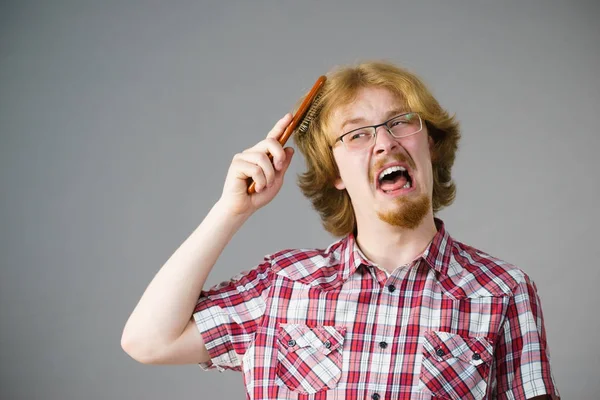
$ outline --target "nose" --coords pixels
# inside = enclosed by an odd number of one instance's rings
[[[375,144],[374,147],[374,151],[378,154],[386,152],[389,152],[399,146],[398,142],[390,133],[385,126],[379,126],[377,131]]]

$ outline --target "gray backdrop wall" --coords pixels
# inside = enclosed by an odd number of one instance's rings
[[[599,4],[594,1],[553,1],[354,2],[230,1],[184,1],[4,1],[0,7],[0,172],[1,194],[0,289],[1,399],[135,399],[244,398],[241,374],[204,372],[197,366],[145,366],[134,361],[120,348],[120,337],[127,318],[155,273],[198,224],[219,196],[232,155],[256,143],[311,85],[316,77],[337,65],[382,58],[397,62],[422,75],[440,101],[462,122],[463,138],[454,171],[459,193],[454,205],[439,214],[454,237],[523,268],[537,282],[543,306],[555,377],[564,399],[597,399],[600,391],[597,311],[600,249],[597,241],[599,180],[600,51]],[[265,254],[287,247],[322,247],[334,240],[321,229],[318,217],[295,185],[295,175],[303,170],[304,160],[297,153],[281,193],[270,205],[256,214],[237,234],[213,270],[208,282],[211,286],[257,264]]]

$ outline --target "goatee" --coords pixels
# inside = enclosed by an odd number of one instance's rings
[[[431,202],[428,196],[423,194],[414,199],[409,199],[402,197],[395,199],[398,206],[391,210],[383,212],[377,212],[380,219],[392,225],[412,230],[418,227],[428,213],[431,206]]]

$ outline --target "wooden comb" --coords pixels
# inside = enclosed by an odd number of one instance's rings
[[[313,119],[317,112],[321,97],[320,89],[321,89],[326,80],[326,76],[320,76],[315,83],[312,88],[303,101],[297,111],[292,120],[278,140],[283,147],[296,128],[303,133],[307,131],[309,123]],[[248,178],[248,182],[249,186],[247,192],[251,194],[255,193],[255,183],[252,178]],[[267,154],[270,160],[273,161],[273,157],[269,152]]]

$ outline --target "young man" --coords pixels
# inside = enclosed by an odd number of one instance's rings
[[[137,361],[154,364],[200,363],[203,368],[242,370],[249,399],[493,399],[559,398],[551,372],[542,313],[534,282],[518,268],[453,239],[435,213],[453,202],[456,189],[450,175],[459,138],[458,123],[442,108],[416,76],[389,63],[368,63],[331,72],[324,87],[320,110],[305,134],[294,134],[295,143],[307,159],[308,169],[299,179],[299,186],[320,214],[325,228],[340,239],[323,250],[284,250],[268,256],[255,268],[209,290],[201,290],[212,266],[235,232],[256,210],[270,202],[279,191],[294,150],[282,147],[276,140],[292,119],[289,114],[280,119],[264,141],[233,157],[221,197],[202,223],[171,257],[150,284],[125,327],[121,346]],[[246,191],[249,176],[256,182],[256,194],[248,195]],[[265,153],[273,154],[273,165]]]

